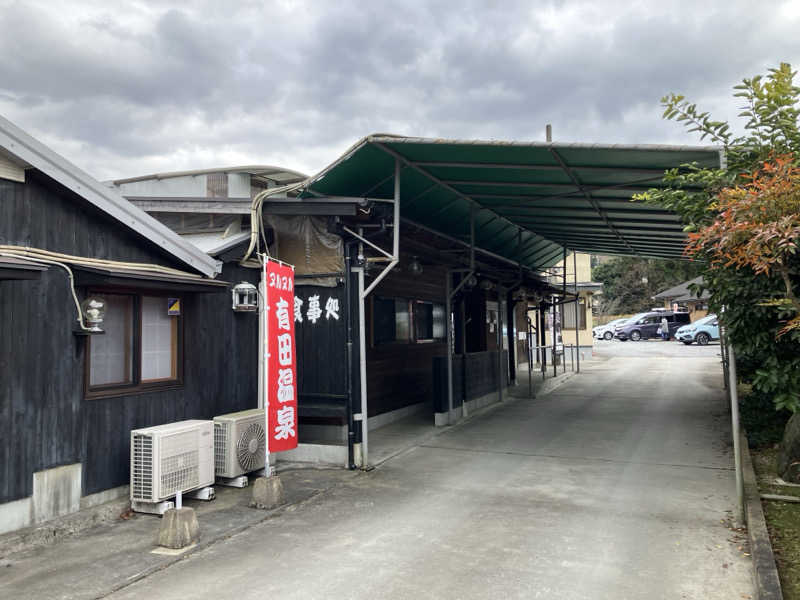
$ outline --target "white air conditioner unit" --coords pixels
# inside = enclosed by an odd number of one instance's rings
[[[165,501],[175,496],[178,491],[182,493],[213,485],[215,481],[213,455],[214,449],[213,422],[204,420],[188,420],[131,431],[130,496],[134,510],[162,513],[169,507]],[[160,506],[156,508],[147,507],[151,504]]]
[[[215,476],[222,478],[235,478],[265,467],[266,440],[265,429],[265,412],[263,408],[227,414],[214,417]]]

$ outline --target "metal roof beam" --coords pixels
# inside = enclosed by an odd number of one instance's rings
[[[483,207],[476,201],[464,193],[453,187],[421,167],[414,165],[413,162],[401,154],[390,148],[384,143],[372,141],[374,144],[390,155],[404,164],[409,166],[420,173],[424,176],[448,190],[461,197],[469,203],[475,205],[476,209],[490,210]],[[503,220],[508,220],[499,215],[498,215]]]
[[[437,188],[438,184],[435,183],[430,186],[418,194],[414,197],[404,203],[403,208],[408,209],[420,199],[426,195],[431,191]]]
[[[386,183],[393,180],[397,176],[393,171],[392,174],[386,177],[366,190],[361,196],[366,197],[372,192],[379,188]],[[400,170],[402,172],[408,166],[404,165]]]
[[[531,235],[531,241],[529,241],[525,248],[521,249],[521,260],[525,260],[534,253],[548,246],[552,245],[552,242],[534,233],[529,231]]]
[[[558,165],[542,165],[520,164],[490,163],[455,162],[423,161],[413,161],[412,164],[422,167],[461,168],[478,168],[539,171],[556,171],[561,172],[564,170]],[[666,169],[657,169],[637,167],[627,167],[621,168],[615,167],[593,166],[582,165],[580,166],[572,165],[572,169],[602,172],[610,172],[617,173],[621,171],[654,176],[654,178],[662,179]]]
[[[538,210],[562,210],[566,211],[573,210],[593,211],[594,209],[591,204],[582,206],[581,203],[587,202],[585,198],[575,199],[581,201],[567,205],[545,205],[526,203],[487,203],[482,206],[494,208],[522,208],[533,211]],[[629,200],[620,200],[604,201],[601,199],[603,210],[622,210],[638,214],[655,215],[671,215],[675,218],[678,217],[674,214],[664,209],[638,208],[632,208],[633,203]]]
[[[555,258],[563,254],[563,245],[542,259],[541,264],[544,265],[548,263]]]
[[[550,194],[537,194],[534,192],[529,192],[525,194],[501,193],[489,193],[471,194],[472,198],[484,200],[498,199],[513,200],[528,200],[534,202],[538,202],[546,200],[584,200],[583,196],[577,196],[577,190],[575,194],[552,195]],[[614,200],[627,202],[631,202],[631,194],[620,193],[615,195],[609,195],[597,196],[597,200],[610,201]],[[652,208],[648,205],[641,205],[647,208]]]
[[[438,208],[435,212],[426,215],[427,218],[433,218],[437,217],[448,210],[448,209],[454,205],[462,199],[459,195],[457,197],[447,202],[442,206]]]
[[[588,223],[598,223],[597,217],[577,216],[540,215],[520,214],[515,214],[514,217],[519,222],[524,222],[518,219],[530,219],[531,223],[540,222],[544,222],[553,224],[562,223],[566,225],[583,222]],[[684,226],[676,221],[670,221],[654,222],[650,220],[642,219],[630,219],[621,217],[610,219],[618,226],[641,226],[654,229],[663,228],[677,228],[682,231]]]
[[[646,250],[638,251],[633,253],[628,249],[621,247],[606,247],[593,245],[591,246],[584,246],[576,247],[576,250],[586,253],[595,254],[629,255],[634,255],[639,257],[676,260],[688,260],[681,254],[656,250]]]
[[[493,216],[486,222],[479,226],[476,230],[476,234],[495,221],[499,219],[499,215],[497,213],[493,213]]]
[[[628,246],[633,244],[644,245],[651,244],[656,245],[684,246],[685,240],[681,238],[663,237],[655,238],[651,236],[640,234],[631,234],[624,242],[610,234],[594,232],[588,232],[566,233],[562,231],[548,231],[541,234],[550,239],[558,241],[560,243],[567,242],[571,239],[590,239],[608,241],[622,244]]]
[[[550,239],[559,240],[559,243],[564,240],[568,242],[571,239],[593,239],[611,241],[616,241],[625,245],[629,246],[638,242],[642,245],[653,244],[657,244],[674,245],[683,247],[685,243],[684,238],[670,237],[655,237],[636,233],[629,234],[624,242],[620,241],[614,236],[601,233],[588,231],[584,232],[568,233],[561,231],[554,230],[550,231],[545,230],[540,234]]]
[[[520,231],[524,230],[518,225],[509,222],[509,226],[514,227],[513,236],[500,242],[499,237],[501,234],[505,233],[508,228],[508,226],[504,228],[498,232],[492,235],[492,242],[494,247],[501,247],[503,246],[512,239],[517,236]]]
[[[522,260],[535,260],[545,252],[549,252],[551,247],[555,244],[560,246],[562,244],[559,244],[550,240],[543,240],[548,243],[545,245],[539,245],[535,248],[531,249],[526,255],[522,257]]]
[[[574,231],[578,233],[589,231],[607,234],[613,237],[613,233],[608,232],[601,224],[595,224],[577,223],[561,227],[559,223],[551,223],[540,221],[533,221],[529,222],[525,222],[530,231],[549,230],[563,232],[568,234]],[[685,232],[679,228],[674,229],[664,228],[642,228],[635,226],[621,226],[617,224],[616,227],[620,233],[628,233],[641,234],[652,237],[674,237],[682,239],[686,238]]]
[[[537,195],[537,198],[550,199],[574,199],[576,195],[581,193],[581,190],[584,192],[601,191],[605,190],[622,189],[617,186],[596,186],[580,185],[581,189],[565,194],[559,194],[550,196],[544,195]],[[649,179],[644,179],[628,182],[624,185],[629,186],[638,183],[646,183],[652,181]],[[485,197],[485,195],[471,194],[471,197]],[[622,199],[631,199],[626,194]],[[599,196],[598,200],[603,200],[603,198]],[[645,189],[649,189],[656,186],[651,186]],[[633,191],[631,188],[625,188]]]
[[[469,185],[485,187],[504,187],[533,189],[540,188],[552,189],[575,190],[575,193],[579,193],[583,190],[581,184],[572,184],[537,182],[504,182],[476,180],[443,180],[443,182],[452,185]],[[612,184],[607,186],[592,186],[590,190],[611,190],[622,189],[631,191],[631,193],[647,192],[652,187],[633,186],[633,184]]]
[[[610,222],[608,218],[603,211],[592,197],[590,192],[582,186],[580,181],[554,147],[549,148],[551,154],[562,167],[567,176],[577,185],[587,200],[595,209],[597,213],[603,220],[611,231],[627,246],[630,248],[630,246],[624,238],[614,227]]]
[[[401,222],[440,237],[453,243],[466,248],[470,247],[469,243],[429,227],[416,222],[401,216]],[[518,262],[499,255],[483,248],[475,245],[475,252],[479,253],[499,261],[512,265],[518,269]],[[533,271],[530,266],[524,265],[523,268],[532,273]]]
[[[653,253],[657,252],[663,255],[676,256],[683,256],[682,250],[678,248],[653,246],[649,247],[634,248],[632,251],[626,247],[619,244],[612,244],[605,242],[600,242],[589,240],[572,240],[570,243],[576,247],[587,247],[597,249],[601,248],[608,249],[613,249],[624,252],[632,252],[635,254],[643,254],[649,252]]]

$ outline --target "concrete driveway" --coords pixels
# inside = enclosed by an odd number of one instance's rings
[[[685,357],[603,355],[599,357],[562,387],[538,400],[512,400],[385,462],[380,468],[349,481],[291,511],[218,544],[111,596],[115,598],[226,598],[247,599],[370,598],[484,598],[611,599],[736,599],[752,597],[750,558],[739,549],[742,543],[727,524],[735,499],[729,429],[717,359],[710,351]]]

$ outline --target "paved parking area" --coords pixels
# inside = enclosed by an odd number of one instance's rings
[[[598,359],[555,391],[534,400],[512,400],[388,459],[375,470],[345,482],[281,517],[269,520],[114,594],[113,598],[306,598],[540,598],[565,600],[630,599],[739,599],[752,597],[751,564],[742,542],[727,524],[735,499],[728,419],[715,347],[700,348],[657,342],[598,344]]]
[[[682,359],[710,359],[716,357],[719,361],[720,346],[718,341],[711,342],[706,346],[700,346],[696,344],[688,345],[672,340],[665,342],[661,340],[651,339],[637,342],[629,341],[623,342],[615,339],[610,341],[602,340],[595,340],[593,355],[600,358],[629,357],[651,358],[660,357],[672,357]]]

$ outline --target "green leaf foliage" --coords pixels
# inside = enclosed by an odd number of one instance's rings
[[[597,265],[592,272],[592,280],[603,283],[603,293],[601,297],[600,310],[602,314],[610,315],[634,313],[648,310],[657,304],[651,298],[658,293],[695,277],[702,273],[703,265],[688,261],[647,259],[636,257],[616,257]]]
[[[635,196],[633,200],[655,204],[672,210],[682,218],[687,232],[698,232],[717,218],[719,211],[716,201],[717,194],[724,188],[742,185],[772,156],[788,154],[800,157],[800,128],[798,124],[800,89],[794,85],[795,72],[788,63],[783,63],[764,75],[757,75],[734,87],[734,97],[741,100],[741,135],[734,135],[728,122],[716,120],[680,95],[671,94],[663,98],[664,118],[679,122],[702,139],[720,145],[725,161],[724,169],[709,169],[687,164],[667,172],[663,180],[668,186]],[[747,268],[711,266],[710,256],[694,256],[705,264],[702,275],[711,295],[710,308],[719,315],[736,353],[739,379],[752,384],[754,394],[760,398],[769,398],[776,409],[794,412],[800,409],[800,331],[792,330],[782,336],[778,334],[795,313],[786,298],[786,283],[773,273],[756,273]],[[794,285],[800,285],[800,259],[791,249],[792,261],[788,268]]]

